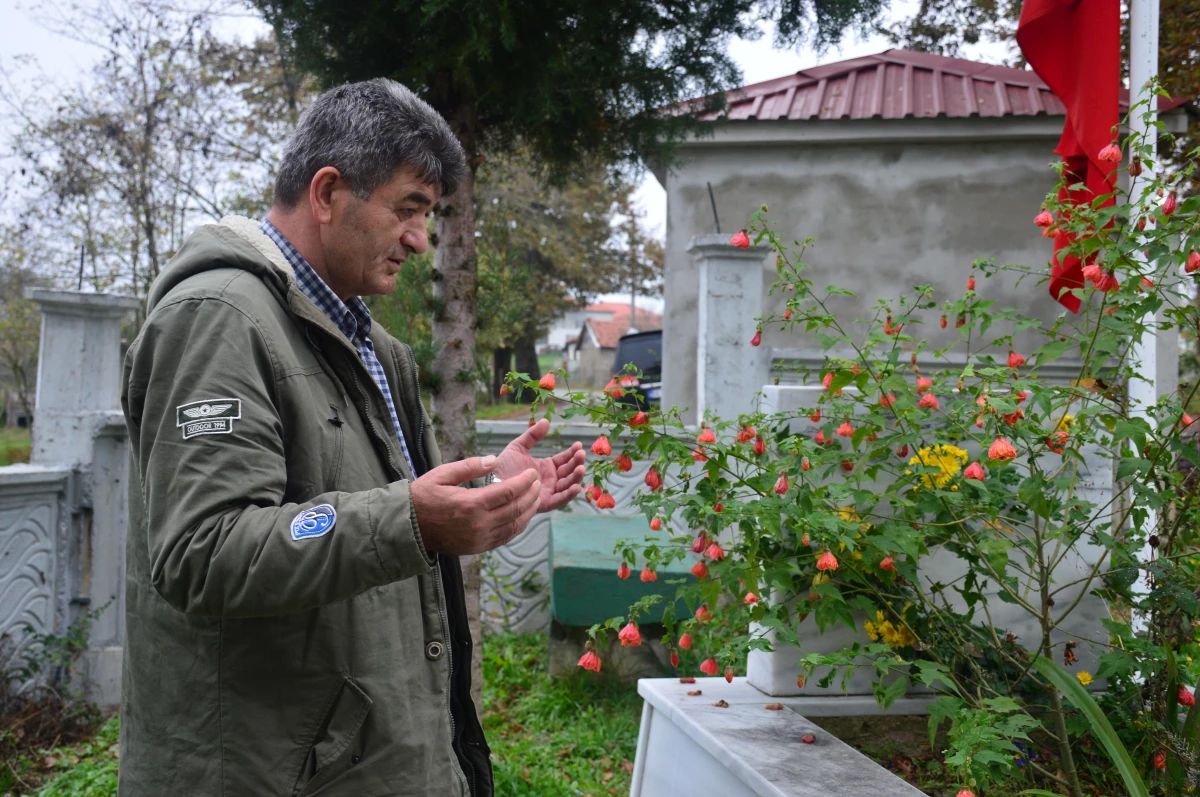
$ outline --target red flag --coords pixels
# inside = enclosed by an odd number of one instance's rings
[[[1119,119],[1120,55],[1120,0],[1024,0],[1016,38],[1028,64],[1066,106],[1066,124],[1055,152],[1063,157],[1069,183],[1082,182],[1087,188],[1071,192],[1060,191],[1059,200],[1090,205],[1096,196],[1115,192],[1115,165],[1098,161],[1098,153],[1116,138],[1112,131]],[[1062,253],[1074,240],[1063,233],[1055,238],[1050,285],[1050,295],[1074,313],[1079,311],[1080,300],[1067,290],[1084,287],[1081,259]]]

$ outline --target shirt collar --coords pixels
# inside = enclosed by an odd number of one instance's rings
[[[349,340],[369,340],[372,321],[369,309],[360,297],[351,297],[348,301],[343,302],[284,235],[269,221],[269,220],[265,219],[260,224],[261,231],[274,242],[295,272],[297,288],[328,317]]]

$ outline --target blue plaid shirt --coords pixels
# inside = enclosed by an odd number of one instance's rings
[[[347,302],[343,302],[328,286],[306,260],[272,223],[265,219],[260,224],[260,230],[275,243],[294,270],[298,287],[334,324],[357,350],[368,372],[384,396],[397,438],[410,471],[415,477],[416,471],[400,426],[394,401],[382,366],[379,361],[369,336],[372,322],[369,310],[360,297],[353,297]]]

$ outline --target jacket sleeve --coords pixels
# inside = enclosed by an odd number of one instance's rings
[[[288,613],[341,601],[378,586],[431,571],[435,562],[422,544],[406,480],[362,492],[328,492],[301,504],[283,502],[287,477],[284,442],[288,434],[277,405],[276,359],[259,325],[245,311],[219,298],[180,299],[155,311],[126,359],[123,399],[145,511],[147,544],[152,584],[167,602],[184,613],[225,617],[246,617]]]

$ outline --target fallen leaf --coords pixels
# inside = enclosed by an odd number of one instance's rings
[[[625,761],[620,764],[622,770],[628,774],[632,774],[634,767],[634,762],[630,761]]]
[[[694,684],[697,680],[693,677],[681,677],[678,681],[682,684]]]
[[[729,704],[722,699],[715,702],[717,703],[711,704],[715,707],[724,708],[728,708]]]
[[[702,690],[696,689],[698,690],[689,690],[687,693],[688,696],[699,696],[702,694]]]
[[[774,703],[770,704],[767,704],[764,708],[771,711],[778,711],[783,710],[784,706],[780,703]]]

